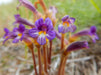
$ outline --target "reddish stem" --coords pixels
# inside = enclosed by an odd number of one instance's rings
[[[43,0],[39,0],[40,4],[45,12],[47,12],[47,9],[45,4]]]
[[[59,68],[58,75],[64,75],[64,72],[63,74],[66,62],[66,57],[63,57],[62,55],[60,64]]]
[[[64,46],[64,35],[66,35],[62,33],[61,44],[61,50],[63,50]]]
[[[65,67],[68,56],[70,53],[71,52],[65,53],[67,52],[64,52],[61,57],[61,60],[58,72],[58,75],[64,75],[65,73]]]
[[[47,64],[48,66],[47,59],[47,53],[45,45],[43,46],[43,50],[44,62],[44,68],[46,75],[47,73]]]
[[[41,51],[39,47],[38,49],[38,55],[39,67],[39,75],[43,74],[42,73],[42,69],[41,58]]]
[[[32,51],[31,49],[32,53],[31,51],[33,60],[33,65],[35,68],[35,75],[38,75],[36,67],[36,63],[34,51],[34,47]]]
[[[66,57],[63,62],[62,69],[62,75],[66,74],[65,73],[65,68],[67,57]]]
[[[49,55],[48,59],[49,67],[50,69],[51,61],[52,49],[52,41],[50,41],[50,46],[49,51]]]

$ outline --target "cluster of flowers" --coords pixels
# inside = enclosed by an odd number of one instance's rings
[[[32,52],[33,48],[33,44],[37,47],[39,51],[38,50],[39,60],[39,75],[42,75],[42,71],[40,52],[40,47],[43,47],[43,51],[45,56],[42,58],[44,58],[45,72],[46,73],[48,74],[47,70],[50,69],[47,66],[47,64],[52,64],[47,60],[51,61],[52,42],[53,39],[56,38],[61,40],[61,49],[59,50],[62,50],[61,57],[60,67],[59,68],[58,75],[64,75],[64,71],[65,63],[64,65],[65,61],[63,60],[67,60],[68,53],[69,55],[71,51],[77,50],[85,48],[89,48],[88,43],[87,41],[78,41],[78,38],[82,36],[88,36],[92,39],[94,43],[99,39],[96,33],[96,28],[95,26],[91,26],[90,28],[82,30],[74,34],[72,34],[71,33],[75,32],[77,28],[75,24],[74,26],[75,18],[71,17],[67,15],[62,18],[62,22],[59,26],[58,24],[58,31],[55,30],[56,21],[56,15],[57,11],[55,7],[51,7],[50,6],[49,11],[46,7],[43,0],[37,0],[39,1],[35,3],[35,7],[34,7],[32,3],[27,0],[19,0],[20,3],[18,7],[17,8],[21,5],[27,8],[33,12],[35,17],[34,19],[35,21],[34,23],[30,22],[27,20],[21,17],[19,14],[15,15],[15,20],[14,24],[19,24],[19,26],[14,28],[12,31],[10,31],[6,28],[4,28],[5,33],[4,38],[5,39],[3,43],[4,43],[9,39],[13,39],[12,43],[18,43],[20,41],[24,41],[31,50]],[[41,13],[37,11],[36,6],[39,3],[42,7],[43,9],[45,14],[44,18]],[[50,43],[49,59],[47,56],[48,55],[45,47],[46,47],[47,43],[48,44]],[[69,35],[68,41],[65,37],[65,34],[67,33],[71,34]],[[27,25],[31,28],[30,29],[26,28],[25,25]],[[37,75],[37,71],[35,68],[35,74]],[[34,59],[34,65],[36,64]],[[33,55],[34,57],[34,54]]]

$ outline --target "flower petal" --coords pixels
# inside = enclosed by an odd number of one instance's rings
[[[18,43],[20,38],[21,37],[17,37],[11,42],[16,43]]]
[[[4,38],[8,35],[9,31],[7,28],[4,28],[5,33],[3,37]]]
[[[34,38],[36,38],[38,35],[38,30],[35,28],[29,30],[29,35]]]
[[[41,45],[42,45],[46,44],[46,40],[45,35],[42,34],[38,37],[37,42]]]
[[[35,23],[35,26],[38,27],[40,27],[44,22],[43,18],[38,19]]]
[[[6,41],[10,39],[11,38],[8,38],[4,40],[3,43],[4,45]]]
[[[67,52],[72,51],[73,51],[85,48],[90,48],[88,46],[88,42],[86,41],[83,41],[79,42],[74,42],[69,45],[66,50]]]
[[[46,26],[47,24],[48,30],[49,30],[53,29],[53,25],[51,19],[50,18],[46,18],[45,21]]]
[[[73,24],[75,22],[75,18],[71,17],[70,17],[69,21],[71,21],[69,22]]]
[[[90,31],[92,34],[96,33],[96,28],[97,30],[96,26],[92,26],[90,27]]]
[[[62,24],[61,23],[58,27],[59,34],[60,33],[62,33],[64,28]]]
[[[47,35],[46,36],[49,40],[53,40],[55,37],[56,36],[55,31],[48,31]]]
[[[61,24],[58,26],[58,29],[59,33],[65,33],[69,31],[70,29],[69,28],[64,26]]]
[[[20,39],[22,41],[25,35],[23,34],[25,33],[23,33]]]
[[[77,31],[76,30],[76,26],[74,25],[70,25],[72,26],[68,27],[68,31],[73,32]]]
[[[63,17],[62,20],[63,22],[68,20],[69,19],[69,15],[67,15]]]
[[[22,24],[20,24],[18,30],[19,32],[23,33],[25,30],[25,26]]]

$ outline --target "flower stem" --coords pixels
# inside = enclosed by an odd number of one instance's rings
[[[35,75],[38,75],[36,67],[36,63],[35,58],[34,49],[33,47],[32,53],[31,51],[33,60],[33,65],[35,68]]]
[[[60,64],[58,72],[58,75],[64,75],[65,73],[65,69],[66,61],[68,57],[68,55],[71,53],[67,53],[65,56],[65,52],[63,55],[62,53]]]
[[[63,50],[64,46],[64,38],[65,34],[62,33],[61,36],[62,34],[61,43],[61,50]]]
[[[47,59],[47,53],[45,45],[43,45],[43,52],[44,62],[44,66],[45,74],[47,74],[47,64],[48,66]]]
[[[47,12],[47,9],[45,4],[43,0],[39,0],[40,4],[45,12]]]
[[[43,74],[42,73],[42,69],[41,58],[41,51],[39,47],[38,49],[38,55],[39,67],[39,75]]]
[[[33,43],[32,43],[28,40],[24,40],[25,43],[28,47],[32,54],[33,61],[33,65],[35,68],[34,67],[35,71],[35,75],[38,75],[36,67],[36,62],[35,58],[34,49]]]
[[[62,67],[62,75],[66,74],[65,73],[65,69],[66,61],[68,57],[64,58],[64,59]]]
[[[50,41],[50,46],[49,51],[49,55],[48,59],[49,67],[50,69],[51,61],[52,49],[52,41]]]
[[[65,57],[63,58],[62,56],[61,58],[60,64],[59,68],[58,75],[64,75],[63,71],[65,67],[65,63],[66,61]]]

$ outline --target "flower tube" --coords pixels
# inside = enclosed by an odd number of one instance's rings
[[[85,29],[79,32],[74,34],[69,38],[70,40],[74,38],[78,38],[82,36],[89,36],[95,44],[96,40],[100,39],[99,38],[97,34],[96,33],[96,27],[95,26],[91,26],[90,29]]]
[[[17,24],[22,24],[27,25],[31,27],[35,27],[33,23],[29,22],[27,19],[21,18],[21,17],[18,13],[16,16],[15,14],[15,18],[16,22],[15,20],[14,24],[19,23]]]
[[[26,0],[19,0],[20,4],[24,6],[30,10],[39,17],[41,17],[41,13],[39,13],[30,1]]]

